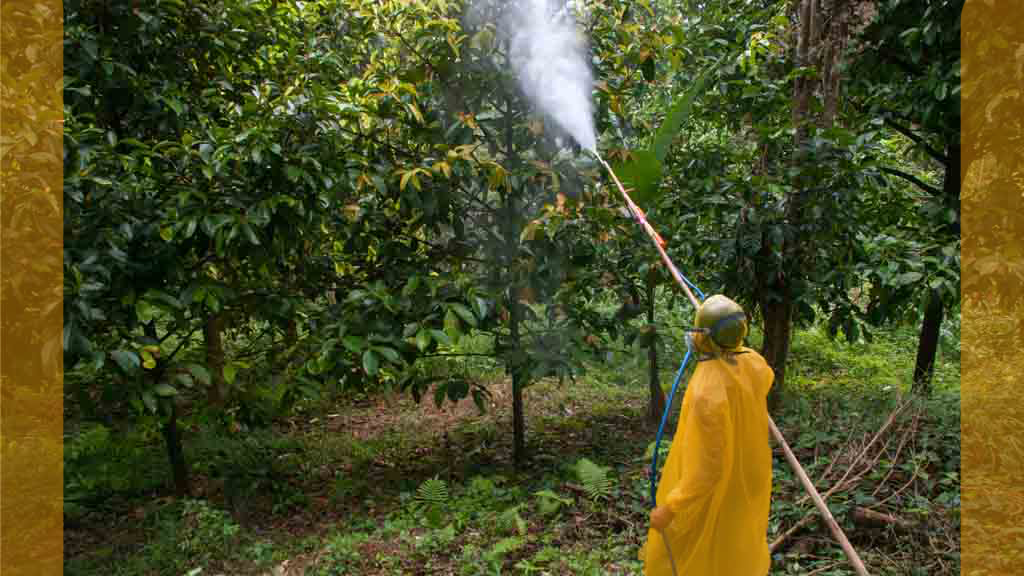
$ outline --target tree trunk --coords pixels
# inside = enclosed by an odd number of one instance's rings
[[[794,81],[794,89],[793,122],[795,129],[795,140],[797,151],[797,156],[801,156],[800,149],[804,140],[812,86],[809,78],[797,77]],[[811,22],[812,18],[811,9],[812,0],[801,0],[797,13],[799,18],[796,53],[795,57],[797,66],[802,68],[810,65],[810,38],[812,31]]]
[[[163,431],[173,478],[176,498],[187,498],[191,492],[187,465],[185,460],[177,422],[178,410],[176,403],[172,400],[170,414],[164,426]]]
[[[223,372],[224,364],[224,355],[222,337],[224,325],[224,318],[223,313],[217,313],[208,317],[204,328],[204,338],[206,350],[207,367],[211,377],[211,385],[208,395],[210,406],[222,406],[226,399],[227,391]]]
[[[793,302],[790,288],[792,281],[787,272],[799,273],[804,255],[799,231],[804,220],[803,197],[806,192],[807,184],[799,174],[806,156],[804,146],[812,123],[810,103],[815,86],[811,79],[798,77],[794,82],[792,117],[794,128],[794,152],[792,160],[798,174],[786,210],[786,224],[793,232],[793,237],[782,246],[783,270],[770,270],[774,278],[764,285],[772,294],[761,295],[761,306],[765,324],[762,354],[775,373],[774,383],[769,398],[770,410],[778,407],[785,388],[785,370],[789,352],[792,327]],[[798,67],[802,68],[813,65],[811,54],[816,53],[817,19],[818,0],[801,0],[797,8],[798,26],[795,60]],[[762,241],[763,254],[771,254],[767,234]]]
[[[656,331],[652,333],[651,342],[648,350],[649,366],[649,382],[650,398],[648,416],[651,423],[655,426],[659,424],[665,408],[665,394],[660,385],[657,364],[657,348],[655,340]],[[656,277],[653,268],[647,277],[647,320],[653,332],[655,330],[655,307]]]
[[[913,377],[913,391],[926,396],[931,393],[931,383],[938,346],[941,326],[944,318],[945,304],[942,299],[942,295],[935,290],[929,290],[926,300],[924,316],[922,322]],[[947,147],[947,154],[943,185],[943,200],[946,207],[956,211],[955,221],[945,227],[945,232],[956,236],[960,236],[960,191],[962,184],[962,174],[960,168],[961,153],[959,144],[954,144]]]
[[[931,393],[931,384],[941,325],[944,313],[944,305],[940,295],[933,290],[928,292],[925,312],[921,329],[917,354],[914,371],[913,391],[926,396]]]
[[[522,371],[519,366],[513,366],[512,376],[513,392],[513,426],[514,442],[513,457],[514,463],[517,468],[525,462],[525,432],[523,408]],[[519,330],[519,308],[518,295],[514,295],[510,315],[510,336],[513,349],[518,349],[520,345]]]
[[[786,363],[790,347],[792,311],[792,302],[789,294],[783,293],[776,299],[771,300],[766,298],[762,299],[761,306],[765,322],[764,333],[764,339],[761,352],[768,364],[772,367],[775,377],[768,401],[770,409],[774,410],[779,406],[785,389]]]
[[[523,227],[519,206],[514,193],[511,189],[506,189],[503,199],[505,236],[505,270],[512,289],[510,295],[509,328],[511,349],[516,352],[515,357],[520,356],[520,292],[518,268],[518,243]],[[516,360],[512,365],[513,405],[513,459],[515,467],[519,468],[526,460],[523,399],[524,373],[520,361]],[[510,98],[505,96],[504,122],[505,152],[507,164],[510,173],[514,173],[518,168],[519,160],[514,141],[512,104]],[[506,54],[509,47],[506,42]]]
[[[189,476],[177,424],[178,414],[177,398],[172,398],[170,404],[170,413],[167,420],[164,424],[162,432],[167,450],[169,464],[172,472],[175,494],[177,498],[184,498],[190,495],[190,487]],[[144,325],[144,333],[146,337],[154,340],[158,339],[156,320],[154,319]],[[145,378],[151,378],[148,374]]]
[[[287,325],[285,347],[289,348],[293,347],[298,341],[298,326],[296,318],[293,314],[289,319]]]

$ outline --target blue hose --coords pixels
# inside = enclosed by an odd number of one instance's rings
[[[681,272],[679,275],[683,280],[696,294],[699,300],[702,301],[706,299],[706,297],[704,293],[684,275]]]
[[[692,350],[689,338],[686,339],[687,349],[686,354],[679,368],[665,407],[657,435],[654,450],[650,474],[650,492],[651,508],[656,507],[657,463],[660,443],[672,404],[673,398],[679,383],[684,373],[690,357]]]

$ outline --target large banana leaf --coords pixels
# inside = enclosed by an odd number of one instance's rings
[[[706,77],[717,64],[710,66],[699,75],[691,86],[678,97],[662,122],[648,148],[630,151],[628,159],[613,166],[613,170],[628,190],[634,201],[643,209],[647,209],[658,197],[664,159],[678,131],[689,115],[695,98],[703,89]]]

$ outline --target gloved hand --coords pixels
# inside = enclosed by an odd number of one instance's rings
[[[673,511],[666,506],[660,506],[652,510],[650,517],[651,527],[659,531],[663,531],[672,521],[675,515]]]

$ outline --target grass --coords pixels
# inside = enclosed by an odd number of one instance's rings
[[[542,380],[525,391],[529,461],[521,471],[511,466],[510,386],[483,363],[468,367],[470,374],[489,383],[494,403],[481,415],[470,400],[437,409],[429,396],[418,406],[409,397],[390,393],[343,404],[329,403],[299,412],[273,430],[243,437],[187,439],[197,481],[196,501],[178,502],[145,491],[119,499],[117,506],[86,508],[66,533],[65,574],[133,575],[182,574],[203,567],[202,574],[365,575],[434,574],[639,574],[637,550],[646,536],[647,460],[643,456],[656,430],[645,422],[647,387],[642,363],[597,365],[578,381]],[[892,443],[862,487],[837,494],[828,502],[874,574],[959,574],[959,350],[943,349],[936,370],[934,398],[901,428],[914,431],[898,458]],[[777,420],[812,478],[825,478],[832,462],[841,471],[853,441],[873,435],[906,391],[913,364],[913,331],[902,329],[877,334],[873,343],[832,341],[820,329],[797,331],[789,371],[789,396]],[[772,574],[851,574],[827,533],[811,526],[775,555]],[[770,539],[775,537],[814,508],[800,503],[801,489],[777,449]],[[888,497],[882,510],[905,519],[927,518],[924,533],[900,534],[858,526],[850,516],[857,505],[870,506]],[[607,471],[602,490],[587,491],[577,465],[584,458]],[[662,355],[662,387],[670,387],[677,364],[677,343],[669,339]],[[122,457],[118,462],[153,461],[162,447],[157,444]],[[91,437],[93,457],[115,444],[98,432]]]

